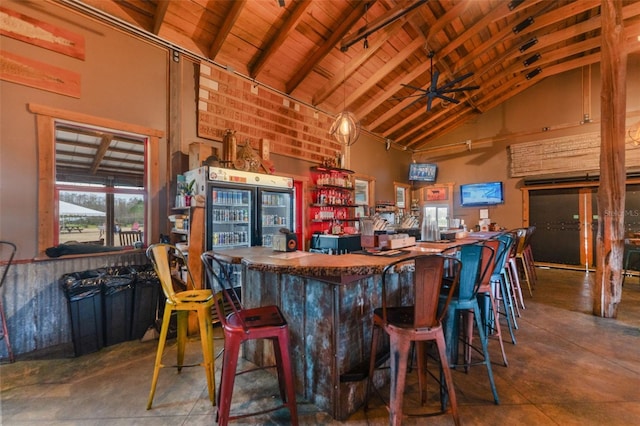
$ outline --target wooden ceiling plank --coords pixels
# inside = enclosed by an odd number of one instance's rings
[[[222,26],[218,32],[209,50],[209,58],[214,60],[220,51],[226,39],[229,35],[236,21],[245,7],[247,0],[235,0],[225,18]]]
[[[290,81],[286,83],[286,93],[291,94],[304,80],[307,76],[331,50],[335,47],[337,43],[358,20],[363,16],[366,11],[366,6],[370,7],[374,1],[366,3],[367,2],[358,3],[354,9],[345,18],[340,20],[337,28],[333,30],[331,34],[324,44],[317,49],[305,60],[303,64],[296,72],[294,76]]]
[[[256,78],[266,64],[278,51],[282,45],[287,39],[302,19],[307,11],[312,5],[311,0],[300,0],[295,3],[295,8],[285,22],[283,26],[279,28],[275,35],[267,42],[258,55],[254,57],[248,67],[250,77]]]
[[[401,27],[402,21],[397,21],[382,30],[380,37],[376,38],[375,42],[369,46],[369,48],[363,50],[362,54],[356,58],[351,60],[346,66],[344,71],[344,75],[337,73],[319,90],[314,95],[312,99],[312,105],[320,105],[332,94],[336,91],[338,87],[354,73],[355,73],[360,66],[379,51],[387,42],[389,37],[397,30]]]
[[[376,85],[380,80],[406,60],[408,56],[412,54],[417,50],[423,47],[424,43],[422,39],[416,39],[410,44],[397,54],[370,78],[368,79],[366,83],[361,85],[354,91],[348,95],[345,101],[345,105],[349,106],[357,100],[361,96],[372,87]]]

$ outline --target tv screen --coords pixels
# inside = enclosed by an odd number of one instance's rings
[[[504,203],[504,199],[503,186],[502,182],[487,182],[483,183],[464,184],[460,186],[461,206],[484,206]]]
[[[409,173],[409,180],[414,181],[435,182],[436,180],[437,168],[436,164],[430,163],[411,163]]]

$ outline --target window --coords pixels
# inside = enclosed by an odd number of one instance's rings
[[[110,129],[85,127],[63,122],[56,122],[55,131],[56,179],[58,225],[53,232],[57,233],[56,244],[70,241],[113,246],[122,245],[119,237],[120,231],[140,231],[140,241],[144,241],[145,196],[144,179],[146,138],[140,135],[120,134]]]
[[[108,245],[109,234],[115,240],[116,221],[123,221],[124,226],[142,229],[147,241],[159,235],[161,211],[159,199],[160,179],[159,139],[165,135],[162,131],[141,126],[35,104],[29,104],[29,110],[36,115],[39,157],[38,220],[38,249],[41,253],[61,240],[60,223],[60,211],[62,202],[81,201],[80,206],[94,210],[92,215],[86,214],[83,219],[74,218],[71,222],[81,222],[76,226],[95,226],[100,237],[100,221],[104,219],[103,242]],[[58,146],[57,138],[63,139],[63,132],[67,132],[70,139],[75,136],[75,148],[71,149],[61,142]],[[92,164],[83,172],[75,173],[72,166],[74,164]],[[137,154],[129,153],[126,144],[139,145]],[[121,141],[122,137],[131,139],[121,144],[111,145],[111,140]],[[75,241],[85,229],[71,231]],[[97,149],[89,139],[93,138],[94,145],[99,136],[100,144]],[[110,232],[107,227],[113,221]],[[82,133],[94,132],[93,136]],[[74,162],[67,157],[76,157]],[[95,212],[104,213],[103,217]],[[113,243],[119,245],[119,239]],[[112,168],[107,172],[107,166]]]
[[[364,217],[369,216],[369,209],[371,206],[371,200],[373,199],[374,185],[374,181],[372,177],[358,175],[354,177],[354,187],[355,191],[354,198],[354,203],[359,206],[354,213],[359,217]]]

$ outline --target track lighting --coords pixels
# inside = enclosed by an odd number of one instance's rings
[[[526,74],[526,79],[529,80],[540,74],[542,70],[540,69],[542,68],[538,67],[537,68]]]
[[[534,21],[533,17],[528,17],[513,28],[512,30],[514,34],[517,34],[534,23]]]
[[[527,67],[539,60],[541,57],[540,53],[537,53],[532,56],[528,58],[523,61],[524,66]]]
[[[530,48],[536,44],[537,44],[538,41],[536,37],[534,36],[520,47],[519,50],[522,54],[523,53]]]
[[[509,10],[513,10],[518,7],[518,6],[524,2],[524,0],[512,0],[508,5]]]

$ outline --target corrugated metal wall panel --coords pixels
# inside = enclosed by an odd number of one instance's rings
[[[63,274],[111,266],[128,265],[141,265],[149,263],[144,252],[132,252],[95,256],[59,259],[13,264],[10,269],[3,287],[3,299],[9,335],[13,351],[16,356],[61,345],[69,345],[69,355],[73,355],[71,324],[67,300],[58,281]],[[5,344],[0,343],[0,358],[4,359],[8,357]]]

